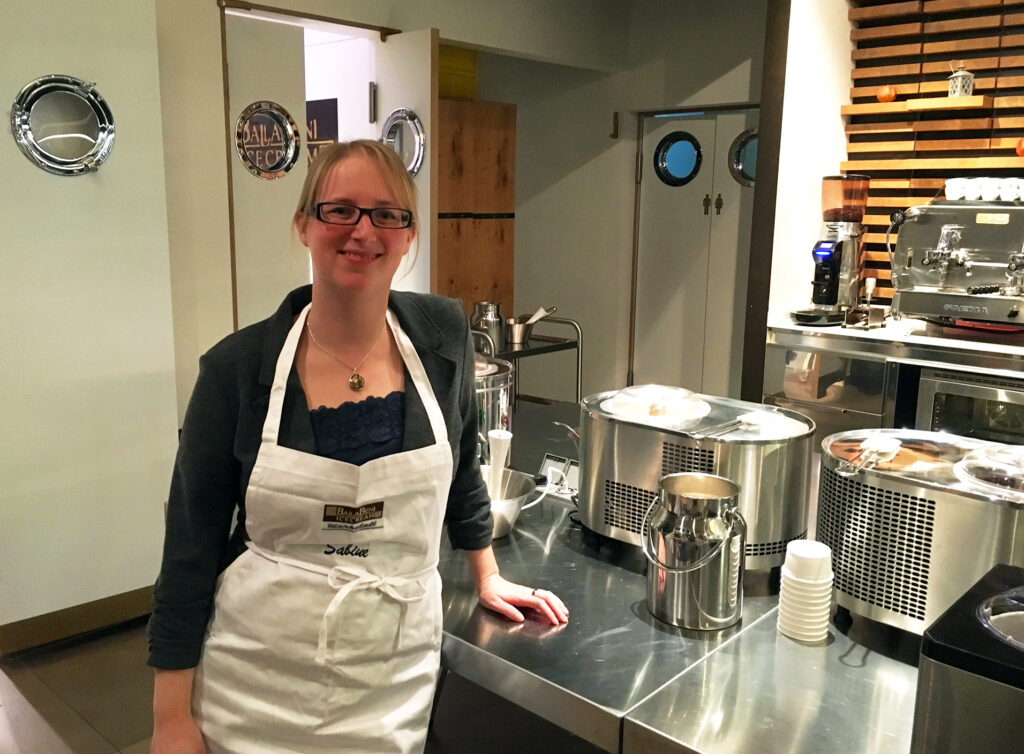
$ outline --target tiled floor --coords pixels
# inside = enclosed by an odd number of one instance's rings
[[[0,660],[0,752],[14,754],[109,754],[113,753],[140,754],[148,753],[151,728],[152,670],[146,666],[144,624],[137,622],[87,638],[39,650],[26,652]]]
[[[146,647],[144,622],[137,621],[85,638],[0,659],[0,754],[144,754],[148,752],[152,723],[152,670],[145,665]],[[426,750],[427,754],[462,754],[480,752],[503,754],[556,751],[560,754],[593,754],[598,749],[451,673],[445,682]]]

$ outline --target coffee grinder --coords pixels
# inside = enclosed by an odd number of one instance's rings
[[[812,308],[792,312],[793,319],[802,324],[823,326],[844,324],[848,321],[847,313],[858,309],[859,279],[859,241],[863,231],[862,222],[867,203],[869,176],[849,174],[824,177],[822,181],[822,208],[823,224],[821,238],[813,247],[814,273],[812,285]]]

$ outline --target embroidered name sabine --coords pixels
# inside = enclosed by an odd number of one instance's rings
[[[327,555],[352,556],[366,558],[368,555],[368,548],[360,548],[350,543],[336,548],[330,545],[326,545],[323,552]]]

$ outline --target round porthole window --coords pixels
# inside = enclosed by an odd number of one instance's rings
[[[729,151],[729,165],[730,173],[736,181],[745,186],[753,186],[755,182],[758,140],[757,129],[748,129],[737,136],[733,141]]]
[[[398,108],[389,115],[384,124],[380,141],[391,146],[401,159],[410,175],[416,175],[421,168],[425,149],[425,135],[422,123],[416,114],[408,108]]]
[[[11,110],[11,130],[20,149],[35,164],[48,172],[59,175],[78,175],[97,170],[99,165],[109,156],[114,140],[114,122],[109,106],[92,84],[71,76],[54,74],[41,77],[27,84],[18,94]]]
[[[300,146],[300,135],[297,125],[289,113],[279,104],[269,101],[257,101],[246,107],[239,116],[236,125],[236,150],[242,162],[251,173],[263,179],[275,179],[284,176],[296,164]]]
[[[699,173],[702,160],[702,150],[699,142],[691,133],[678,131],[665,136],[659,143],[654,153],[654,169],[660,180],[670,186],[676,187],[686,185]]]

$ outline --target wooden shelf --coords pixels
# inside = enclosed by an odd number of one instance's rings
[[[973,96],[923,98],[907,101],[906,105],[907,111],[946,110],[957,110],[989,108],[993,108],[993,97],[986,95],[971,95]]]
[[[943,170],[949,172],[982,169],[1024,169],[1024,158],[1013,156],[1005,157],[972,157],[900,159],[892,160],[842,161],[840,167],[842,172],[891,171]]]

